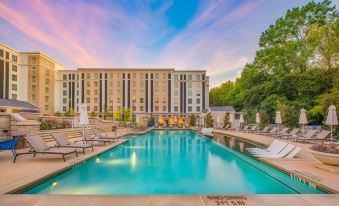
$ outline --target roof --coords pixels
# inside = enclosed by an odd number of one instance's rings
[[[211,106],[213,107],[209,107],[211,111],[222,112],[233,112],[235,111],[233,107],[231,106]]]
[[[18,108],[26,110],[40,111],[40,109],[36,106],[28,102],[24,101],[15,100],[7,99],[0,99],[0,107],[7,107],[14,108]]]

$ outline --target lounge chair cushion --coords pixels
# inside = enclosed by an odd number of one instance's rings
[[[45,150],[49,149],[49,147],[44,141],[41,136],[37,135],[32,135],[34,136],[26,136],[25,138],[34,150],[37,152],[45,151]]]

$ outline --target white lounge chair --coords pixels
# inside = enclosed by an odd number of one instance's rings
[[[92,144],[80,143],[75,143],[73,144],[69,141],[68,140],[63,133],[52,133],[52,137],[56,140],[57,144],[57,146],[69,148],[80,149],[84,150],[83,151],[83,153],[85,153],[85,149],[90,148],[94,151],[93,146]]]
[[[288,154],[285,158],[292,159],[290,158],[294,158],[294,156],[298,154],[301,150],[301,148],[300,147],[296,147],[295,149]]]
[[[214,129],[212,128],[202,128],[201,133],[206,136],[213,136],[213,133]]]
[[[256,148],[249,148],[247,149],[250,153],[254,155],[255,154],[276,154],[278,153],[288,145],[286,144],[288,143],[277,140],[274,140],[271,145],[267,148],[266,149]]]
[[[257,157],[268,158],[282,158],[288,155],[295,147],[294,145],[290,144],[289,144],[283,148],[279,153],[275,154],[255,154],[253,155]]]
[[[303,136],[294,136],[292,139],[295,141],[299,141],[297,140],[301,141],[305,141],[304,140],[312,138],[315,134],[316,132],[316,130],[308,130],[306,134]]]
[[[276,135],[276,137],[281,138],[288,139],[293,138],[297,137],[296,136],[300,131],[300,129],[299,128],[295,128],[289,133],[288,133]]]
[[[326,130],[322,130],[319,134],[314,137],[313,138],[313,134],[311,137],[297,137],[296,141],[300,141],[304,143],[306,142],[304,141],[320,141],[324,142],[326,138],[330,135],[331,132]]]

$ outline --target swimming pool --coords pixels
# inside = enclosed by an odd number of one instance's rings
[[[288,175],[261,163],[237,151],[202,136],[192,131],[178,130],[154,130],[141,135],[131,135],[126,137],[129,141],[56,176],[21,192],[25,194],[292,194],[301,193],[318,194],[323,192],[293,179]]]

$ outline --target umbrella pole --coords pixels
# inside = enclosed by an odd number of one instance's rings
[[[331,124],[331,141],[330,141],[332,144],[333,134],[333,126]]]

